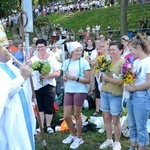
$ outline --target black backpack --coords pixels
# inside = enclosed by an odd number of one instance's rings
[[[86,98],[88,102],[89,106],[89,110],[90,109],[97,107],[95,106],[95,102],[94,98],[90,95],[87,95]]]

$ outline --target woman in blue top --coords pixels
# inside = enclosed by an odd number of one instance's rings
[[[23,47],[23,43],[19,43],[18,48],[18,50],[17,51],[13,53],[13,56],[21,63],[25,62],[24,61],[25,55],[24,57]],[[12,63],[17,67],[20,68],[20,67],[16,62]]]
[[[81,136],[82,127],[82,123],[81,114],[83,103],[86,97],[86,93],[88,93],[87,83],[88,85],[90,82],[90,67],[88,61],[81,57],[83,49],[81,44],[78,42],[70,42],[68,45],[68,50],[70,54],[70,58],[64,61],[63,65],[63,69],[62,69],[64,73],[63,79],[64,83],[65,94],[64,97],[64,118],[69,128],[70,134],[67,138],[62,141],[64,144],[68,144],[72,142],[73,142],[70,146],[71,149],[75,149],[79,147],[80,145],[84,143]],[[74,109],[74,115],[76,123],[77,135],[76,135],[73,123],[71,118],[72,106]]]

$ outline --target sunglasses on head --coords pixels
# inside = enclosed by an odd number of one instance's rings
[[[123,40],[127,42],[129,41],[124,38],[121,39]]]

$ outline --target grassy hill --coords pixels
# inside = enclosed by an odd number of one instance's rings
[[[72,29],[77,33],[78,30],[80,26],[84,29],[86,28],[86,25],[91,25],[89,26],[96,25],[96,23],[100,23],[101,27],[101,30],[104,34],[107,30],[107,26],[111,26],[113,29],[114,30],[118,30],[120,26],[120,8],[119,6],[115,6],[113,7],[109,7],[97,9],[90,10],[72,13],[64,14],[53,14],[48,16],[49,20],[56,25],[61,23],[64,28]],[[150,4],[130,4],[128,8],[128,30],[136,30],[138,27],[138,20],[139,20],[141,16],[146,16],[149,20],[150,8]]]
[[[101,33],[105,34],[106,36],[107,32],[107,26],[111,26],[114,31],[119,29],[120,27],[120,8],[117,4],[116,6],[89,10],[78,12],[77,11],[73,13],[53,14],[48,15],[47,17],[50,21],[52,23],[56,25],[58,24],[62,24],[63,28],[72,29],[73,29],[77,37],[77,32],[79,28],[80,27],[82,27],[85,31],[85,29],[88,24],[91,28],[94,24],[94,26],[98,23],[100,23],[101,27]],[[128,31],[138,30],[138,20],[139,20],[141,16],[146,16],[149,21],[149,29],[150,27],[150,16],[149,18],[150,10],[150,4],[130,4],[128,8]],[[13,38],[13,36],[12,32],[8,32],[6,33],[8,38]],[[36,35],[32,34],[30,36],[31,40],[33,36],[35,36]],[[113,37],[116,37],[116,34],[113,34]],[[118,32],[113,32],[116,33]]]

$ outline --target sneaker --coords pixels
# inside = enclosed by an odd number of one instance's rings
[[[70,146],[71,149],[77,149],[80,145],[84,143],[85,142],[81,139],[83,138],[78,138],[76,137],[74,141]]]
[[[69,144],[74,141],[75,137],[76,136],[69,135],[67,138],[62,141],[62,143],[67,144]]]
[[[101,144],[99,148],[101,149],[105,149],[109,147],[113,147],[113,140],[111,139],[112,140],[107,139],[102,145]]]
[[[136,150],[138,149],[134,146],[129,146],[131,147],[127,150]]]
[[[98,133],[104,133],[105,131],[106,130],[102,128],[98,130]]]
[[[114,141],[113,150],[121,150],[121,146],[120,142],[115,142]]]

